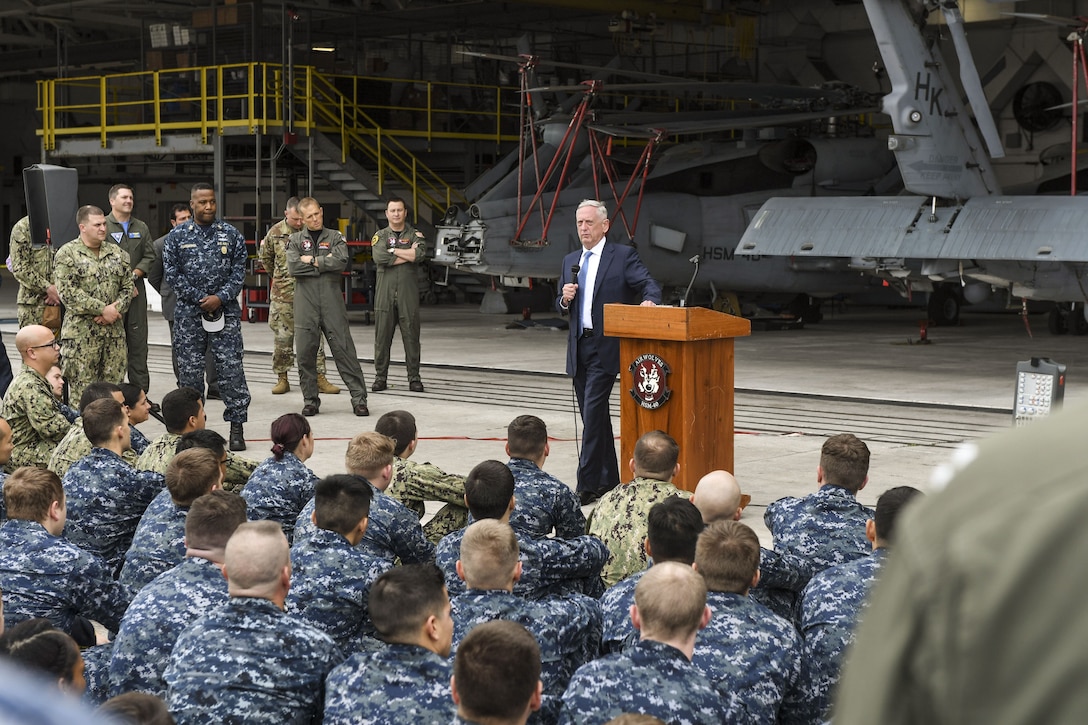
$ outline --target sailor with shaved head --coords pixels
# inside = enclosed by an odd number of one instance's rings
[[[41,325],[30,325],[19,330],[15,338],[17,348],[22,359],[22,367],[4,395],[3,414],[12,429],[12,442],[14,446],[10,461],[11,470],[25,464],[45,468],[55,447],[68,431],[71,425],[55,404],[51,387],[45,376],[52,366],[59,364],[60,346],[52,330]]]
[[[321,721],[325,677],[343,659],[340,651],[329,636],[284,612],[284,603],[290,587],[291,569],[287,539],[276,522],[260,521],[241,524],[226,545],[224,571],[230,597],[228,604],[206,614],[177,640],[164,676],[168,687],[167,703],[178,724],[221,722],[306,723]]]
[[[758,586],[753,588],[753,597],[769,607],[781,597],[788,597],[800,592],[816,570],[809,560],[788,550],[779,551],[760,547],[760,576]],[[691,500],[701,514],[703,523],[708,526],[716,522],[739,521],[744,508],[752,498],[743,494],[736,478],[725,470],[714,470],[699,479]],[[788,616],[789,612],[781,607],[780,616]]]
[[[702,477],[698,482],[691,501],[701,513],[704,523],[708,525],[718,520],[739,520],[743,509],[741,490],[736,478],[725,470],[714,470]]]

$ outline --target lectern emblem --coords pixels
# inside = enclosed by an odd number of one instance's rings
[[[672,393],[667,384],[667,377],[671,370],[668,364],[655,354],[644,354],[637,357],[629,367],[629,371],[633,374],[633,384],[629,391],[632,397],[644,408],[652,410],[658,409],[668,401]]]

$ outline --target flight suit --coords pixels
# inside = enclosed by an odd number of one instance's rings
[[[423,234],[407,223],[403,231],[395,232],[388,227],[379,230],[372,238],[372,255],[376,270],[376,287],[374,300],[375,322],[375,382],[384,382],[387,378],[391,345],[395,327],[400,326],[409,383],[420,380],[420,330],[418,265],[426,257],[426,246]],[[416,262],[393,265],[396,258],[389,251],[393,248],[409,249],[416,241],[420,245],[417,249]]]
[[[324,228],[315,242],[306,228],[291,235],[286,252],[288,270],[295,279],[294,311],[296,356],[305,405],[320,406],[317,378],[316,355],[322,332],[328,341],[339,373],[350,390],[352,406],[366,405],[367,400],[365,382],[349,327],[341,285],[341,274],[348,266],[349,250],[339,231]],[[300,262],[301,256],[314,256],[318,262],[317,266]]]
[[[271,279],[269,301],[269,327],[274,337],[272,368],[277,375],[285,373],[294,366],[295,321],[294,316],[295,278],[288,272],[286,253],[286,247],[290,237],[295,231],[284,219],[270,228],[259,248],[258,257]],[[319,344],[317,354],[316,367],[318,376],[326,376],[326,359],[323,345]]]
[[[137,294],[124,317],[124,328],[128,347],[127,380],[146,392],[150,384],[150,377],[147,365],[148,348],[147,341],[148,328],[147,315],[147,300],[144,280],[156,258],[152,236],[146,223],[134,217],[130,217],[127,234],[122,225],[111,212],[106,218],[108,240],[112,240],[128,253],[130,261],[130,271],[139,269],[144,276],[133,278]]]

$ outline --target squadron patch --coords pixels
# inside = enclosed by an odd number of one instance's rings
[[[672,393],[667,384],[667,377],[671,370],[670,366],[661,358],[653,354],[644,354],[637,357],[628,368],[633,377],[632,386],[629,391],[632,397],[644,408],[651,410],[656,410],[665,404],[670,398]]]

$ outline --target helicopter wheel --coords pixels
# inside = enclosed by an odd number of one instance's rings
[[[942,284],[937,286],[929,295],[927,307],[927,314],[929,318],[935,325],[943,327],[959,325],[961,306],[961,301],[958,293],[947,285]]]

